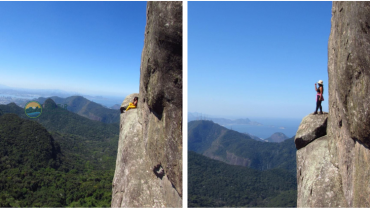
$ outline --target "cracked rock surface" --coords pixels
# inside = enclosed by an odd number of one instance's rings
[[[328,47],[329,101],[329,115],[327,125],[327,135],[317,139],[297,151],[297,162],[298,206],[333,207],[370,207],[370,85],[370,2],[333,2],[332,9],[331,30]]]
[[[341,186],[341,178],[337,167],[330,162],[330,156],[328,146],[328,139],[327,135],[322,137],[318,138],[313,142],[309,144],[305,147],[297,151],[297,181],[299,184],[298,186],[297,207],[334,207],[345,206],[346,204]]]
[[[295,139],[294,141],[297,149],[304,147],[309,143],[318,138],[327,134],[326,130],[328,114],[320,114],[314,115],[310,114],[303,118],[301,123],[296,134]]]
[[[182,201],[182,2],[147,2],[147,22],[145,30],[144,46],[141,58],[139,94],[132,94],[126,97],[122,104],[121,109],[128,105],[136,95],[139,99],[137,108],[120,114],[120,127],[119,144],[114,178],[113,182],[111,207],[182,207]]]

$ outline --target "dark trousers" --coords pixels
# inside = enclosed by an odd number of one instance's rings
[[[320,95],[317,95],[316,110],[315,109],[316,114],[317,112],[320,107],[320,112],[322,112],[322,108],[321,103],[322,101],[320,99]]]

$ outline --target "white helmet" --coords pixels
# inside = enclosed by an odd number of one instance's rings
[[[322,85],[323,85],[323,81],[321,80],[319,80],[318,83]]]

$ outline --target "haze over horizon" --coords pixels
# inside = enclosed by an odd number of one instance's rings
[[[0,85],[0,103],[7,104],[11,102],[15,102],[19,104],[23,100],[30,100],[37,99],[42,97],[47,98],[57,96],[55,97],[65,98],[73,96],[81,96],[89,100],[103,105],[109,108],[110,107],[116,104],[121,104],[124,99],[126,95],[123,96],[95,95],[84,94],[75,92],[70,92],[62,90],[56,89],[36,89],[14,88],[4,85]],[[5,99],[5,101],[3,97],[12,97],[12,99]]]
[[[95,96],[124,96],[139,91],[140,62],[144,39],[144,34],[146,19],[146,2],[0,2],[0,55],[3,59],[0,63],[0,84],[15,88],[22,88],[34,90],[46,89],[59,90]]]
[[[331,2],[189,2],[188,15],[188,111],[226,117],[245,117],[284,118],[301,119],[315,110],[316,104],[314,83],[320,80],[324,81],[324,94],[323,111],[328,111],[328,76],[327,71],[328,51],[327,47],[331,23]]]

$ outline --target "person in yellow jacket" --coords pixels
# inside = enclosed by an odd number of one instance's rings
[[[133,109],[137,107],[138,97],[135,97],[132,103],[130,102],[128,107],[127,107],[125,111],[128,111],[129,109]]]

